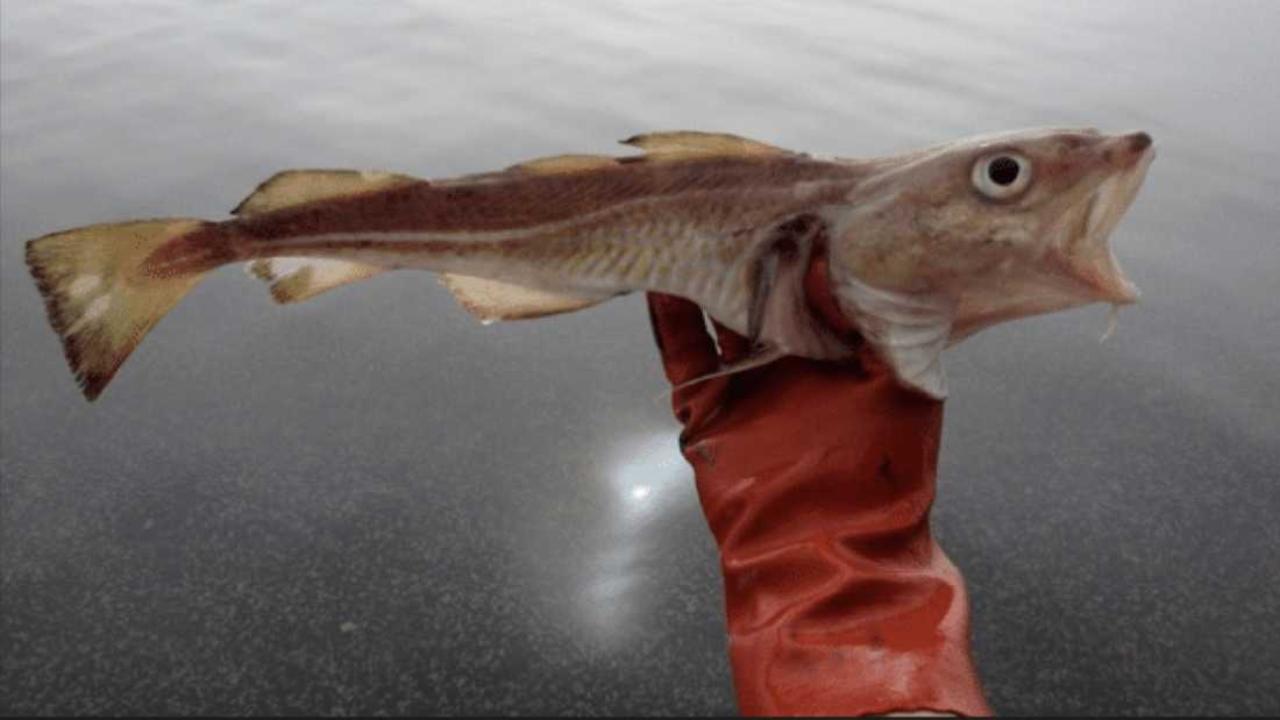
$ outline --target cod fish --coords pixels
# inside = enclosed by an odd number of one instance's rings
[[[29,240],[25,257],[84,396],[95,400],[151,327],[210,271],[229,263],[245,263],[280,303],[296,302],[393,270],[435,271],[464,308],[485,323],[576,311],[632,291],[654,291],[685,297],[755,344],[754,366],[787,354],[838,361],[869,347],[904,385],[938,399],[947,393],[940,355],[946,347],[994,323],[1096,302],[1119,306],[1137,301],[1138,293],[1117,265],[1107,238],[1134,199],[1154,155],[1151,137],[1141,132],[1107,136],[1093,129],[1038,129],[972,138],[917,151],[873,159],[818,158],[733,135],[697,132],[657,132],[622,141],[642,152],[626,156],[568,155],[532,160],[498,172],[430,181],[396,173],[336,170],[291,170],[267,179],[222,221],[159,219],[94,225]],[[838,330],[813,309],[803,290],[805,273],[819,253],[824,256],[830,294],[847,326]]]

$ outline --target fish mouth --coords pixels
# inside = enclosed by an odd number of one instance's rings
[[[1108,237],[1134,201],[1155,156],[1154,146],[1148,134],[1139,132],[1108,139],[1099,151],[1099,158],[1104,164],[1105,176],[1077,207],[1066,227],[1070,228],[1055,258],[1065,266],[1068,275],[1082,286],[1089,299],[1118,305],[1135,303],[1140,294],[1136,286],[1125,275],[1116,259]]]

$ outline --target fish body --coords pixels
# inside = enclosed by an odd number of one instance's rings
[[[1144,133],[1111,137],[1087,131],[1029,131],[970,140],[899,156],[867,160],[820,159],[730,135],[684,132],[647,134],[623,141],[645,152],[627,157],[569,155],[532,161],[502,171],[435,182],[381,172],[289,171],[267,180],[222,222],[176,219],[97,225],[30,240],[26,255],[68,359],[88,398],[96,397],[146,332],[209,271],[227,263],[246,263],[281,302],[295,302],[393,269],[439,272],[464,307],[484,321],[518,319],[577,310],[632,291],[657,291],[689,298],[723,324],[757,342],[765,359],[786,354],[831,360],[849,357],[866,340],[903,383],[938,398],[945,394],[939,354],[944,347],[995,322],[1095,301],[1124,304],[1137,298],[1112,257],[1105,237],[1131,202],[1153,153]],[[811,310],[803,278],[817,254],[826,256],[830,286],[840,311],[861,337],[852,338]]]

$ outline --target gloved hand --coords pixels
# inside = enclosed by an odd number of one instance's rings
[[[961,576],[930,536],[929,525],[942,418],[942,404],[904,389],[866,357],[861,367],[788,357],[764,367],[706,381],[674,391],[674,413],[683,426],[681,450],[694,469],[701,505],[721,552],[732,671],[741,712],[745,714],[852,715],[923,711],[989,716],[968,648],[969,607]],[[650,294],[648,305],[668,378],[674,386],[717,369],[721,363],[698,306],[676,297]],[[738,360],[747,349],[744,338],[718,327],[724,362]]]

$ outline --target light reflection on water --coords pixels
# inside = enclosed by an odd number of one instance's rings
[[[1280,3],[1047,2],[469,3],[111,2],[0,2],[0,401],[3,410],[0,639],[8,651],[0,694],[19,712],[264,712],[326,708],[400,712],[731,711],[714,553],[666,408],[648,401],[663,383],[638,297],[540,323],[477,329],[428,278],[386,277],[294,308],[273,307],[255,282],[230,269],[206,281],[149,338],[98,405],[84,406],[68,378],[21,259],[23,239],[93,221],[164,215],[220,217],[265,176],[289,167],[356,167],[439,177],[492,169],[544,154],[614,151],[614,140],[650,129],[727,130],[818,155],[878,155],[982,132],[1043,124],[1149,130],[1160,148],[1145,190],[1114,238],[1120,261],[1145,294],[1105,346],[1095,341],[1105,310],[1093,308],[990,330],[952,352],[938,530],[971,584],[978,658],[997,708],[1027,712],[1100,712],[1149,696],[1147,712],[1253,711],[1277,651],[1245,628],[1271,626],[1280,609],[1260,579],[1278,575],[1275,478],[1280,310],[1275,291],[1280,96],[1273,91]],[[1193,672],[1168,659],[1152,637],[1203,663]],[[323,633],[347,621],[361,628],[335,641]]]
[[[664,559],[656,556],[653,537],[662,515],[671,511],[673,505],[688,504],[695,499],[689,491],[689,470],[668,431],[630,438],[621,438],[610,448],[613,455],[604,481],[612,494],[612,505],[602,514],[597,557],[591,558],[585,566],[587,573],[580,581],[582,589],[580,610],[597,638],[624,643],[631,633],[627,630],[636,606],[645,604],[636,598],[651,591],[655,574],[647,570]]]

